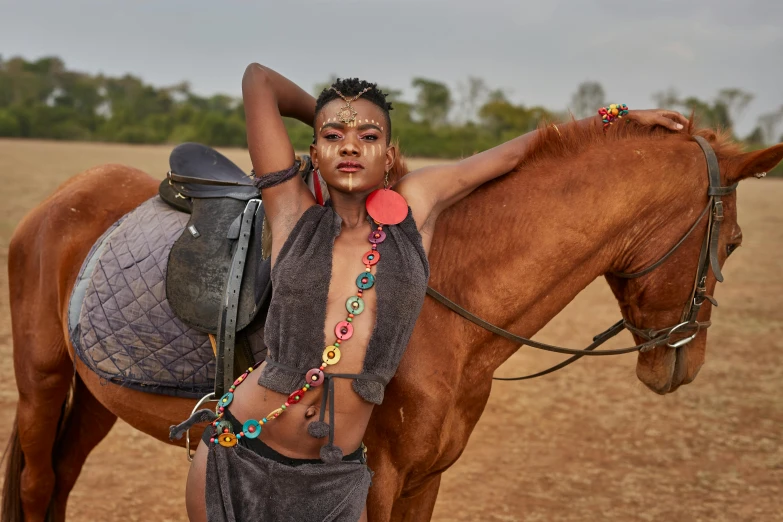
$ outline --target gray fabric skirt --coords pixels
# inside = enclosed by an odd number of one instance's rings
[[[251,450],[240,445],[228,447],[213,444],[208,452],[205,490],[208,522],[319,522],[324,521],[355,522],[359,520],[365,505],[372,474],[367,465],[357,461],[344,461],[333,464],[318,463],[289,466],[260,456]]]

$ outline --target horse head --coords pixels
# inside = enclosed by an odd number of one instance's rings
[[[750,177],[762,177],[783,159],[783,144],[744,154],[725,137],[708,131],[695,133],[710,144],[702,153],[695,141],[681,140],[672,147],[671,140],[661,141],[658,152],[647,150],[664,158],[677,154],[674,160],[681,168],[671,168],[671,163],[662,165],[668,172],[656,173],[658,197],[652,196],[646,213],[623,239],[626,247],[618,250],[615,266],[605,276],[621,307],[623,316],[637,343],[671,334],[664,343],[639,353],[636,370],[638,378],[651,390],[660,394],[669,393],[694,380],[705,360],[707,334],[712,308],[718,304],[713,296],[717,282],[723,280],[721,269],[730,255],[742,243],[742,233],[737,220],[737,196],[732,187]],[[715,157],[713,183],[709,182],[708,162],[714,148]],[[710,191],[711,185],[719,185],[725,189]]]

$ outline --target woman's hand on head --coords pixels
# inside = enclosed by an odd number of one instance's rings
[[[652,109],[648,110],[633,110],[629,111],[625,118],[635,121],[644,125],[659,125],[675,131],[682,131],[688,129],[689,125],[689,120],[676,111],[660,109]]]

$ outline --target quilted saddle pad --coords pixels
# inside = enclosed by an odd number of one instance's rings
[[[147,392],[191,398],[199,398],[213,390],[215,374],[215,360],[208,335],[186,325],[172,312],[166,297],[166,271],[169,251],[186,226],[189,215],[172,209],[156,195],[122,218],[98,240],[83,265],[71,298],[71,337],[76,353],[93,372],[112,382]],[[248,334],[248,340],[256,360],[264,354],[261,330]]]

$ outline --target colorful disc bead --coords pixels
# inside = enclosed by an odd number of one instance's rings
[[[221,433],[217,438],[220,445],[224,447],[234,447],[237,443],[237,437],[231,433]]]
[[[261,425],[258,421],[253,419],[249,419],[244,423],[243,428],[243,433],[245,437],[253,439],[259,436],[262,430]]]
[[[227,429],[229,432],[233,433],[233,427],[230,422],[231,421],[225,420],[221,420],[217,422],[216,426],[215,426],[218,433],[221,434]]]
[[[358,276],[356,280],[356,286],[362,290],[366,290],[370,288],[374,285],[375,279],[374,275],[369,272],[364,272]]]
[[[324,351],[322,357],[323,362],[329,365],[333,365],[338,363],[341,357],[341,353],[339,348],[335,346],[328,346]]]
[[[335,336],[340,340],[347,340],[351,338],[353,334],[353,327],[351,323],[347,321],[340,321],[335,327]]]
[[[369,234],[368,239],[370,243],[375,244],[379,244],[383,242],[386,238],[386,233],[382,230],[374,230]]]
[[[306,377],[306,383],[313,387],[317,387],[323,384],[324,378],[323,370],[322,372],[319,368],[313,368],[307,372]]]
[[[234,396],[232,392],[226,392],[221,398],[218,403],[220,407],[225,407],[229,405],[232,401]]]
[[[364,310],[365,306],[363,299],[357,296],[353,296],[346,301],[346,308],[348,312],[357,315],[361,314]]]
[[[365,265],[373,266],[379,262],[380,258],[380,253],[376,250],[371,250],[364,254],[362,261]]]

